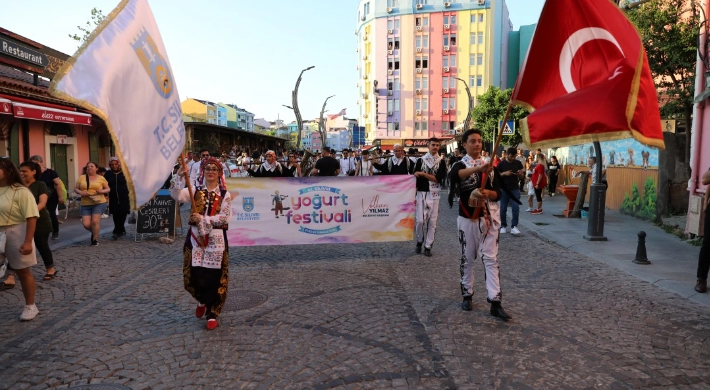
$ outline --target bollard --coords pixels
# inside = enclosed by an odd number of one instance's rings
[[[643,230],[638,233],[638,243],[636,255],[635,260],[632,261],[637,264],[645,264],[643,265],[651,264],[647,257],[645,242],[646,234]]]

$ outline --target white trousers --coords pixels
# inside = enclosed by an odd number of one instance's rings
[[[474,295],[473,287],[474,281],[473,262],[477,259],[481,260],[485,269],[485,277],[487,292],[487,301],[492,302],[500,302],[502,298],[499,275],[498,252],[498,242],[500,225],[500,218],[497,202],[489,202],[492,222],[489,230],[483,218],[479,218],[473,221],[467,217],[458,216],[457,223],[461,248],[460,270],[461,276],[461,292],[464,297]]]
[[[416,207],[415,236],[417,243],[424,243],[424,247],[431,249],[434,241],[438,216],[439,202],[440,197],[434,198],[430,192],[416,191]]]

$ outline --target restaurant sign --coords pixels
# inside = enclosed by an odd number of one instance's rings
[[[0,53],[23,61],[39,67],[44,68],[48,65],[49,61],[45,55],[39,52],[8,40],[0,37]]]
[[[405,147],[409,148],[410,147],[424,147],[428,146],[428,139],[405,139],[403,143]]]

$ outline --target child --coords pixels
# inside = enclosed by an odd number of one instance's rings
[[[528,205],[527,212],[531,212],[533,209],[533,200],[535,197],[535,190],[534,185],[532,182],[532,170],[529,166],[526,172],[526,177],[528,189]]]

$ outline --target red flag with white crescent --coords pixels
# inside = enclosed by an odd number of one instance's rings
[[[526,59],[519,76],[512,100],[532,112],[521,124],[524,142],[532,147],[558,146],[633,137],[640,142],[653,147],[664,148],[657,95],[645,52],[639,35],[634,26],[610,0],[547,0],[539,21]]]

